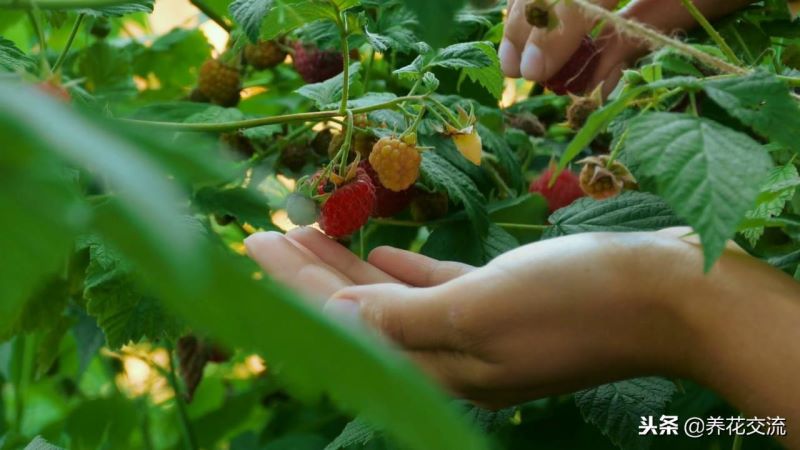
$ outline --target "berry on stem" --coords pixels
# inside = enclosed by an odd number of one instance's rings
[[[449,198],[445,193],[437,192],[423,192],[417,194],[414,198],[411,204],[411,214],[414,221],[419,222],[427,222],[440,219],[447,215],[449,207]]]
[[[375,144],[369,158],[369,162],[377,174],[382,185],[392,191],[399,192],[407,189],[415,183],[419,177],[420,173],[421,155],[416,145],[407,143],[400,139],[389,137],[383,137]]]
[[[265,70],[276,66],[285,60],[287,53],[282,47],[278,41],[272,40],[268,41],[260,41],[256,44],[249,44],[245,46],[244,55],[246,62],[257,70]]]
[[[548,208],[551,213],[569,205],[579,198],[584,196],[578,176],[569,170],[565,170],[560,173],[552,187],[548,186],[552,176],[556,169],[556,165],[551,165],[548,169],[532,182],[529,188],[529,192],[541,194],[547,200]]]
[[[306,83],[315,83],[324,81],[337,75],[343,71],[343,55],[337,51],[329,50],[322,50],[315,46],[310,44],[305,44],[299,41],[294,43],[294,52],[293,57],[294,67]]]
[[[222,106],[229,107],[236,106],[240,100],[241,80],[240,73],[236,68],[226,65],[220,61],[215,59],[208,59],[202,66],[200,70],[198,86],[199,91],[214,103]]]
[[[335,238],[348,236],[366,224],[373,211],[376,199],[375,194],[375,188],[368,174],[362,168],[357,168],[353,177],[339,186],[334,188],[321,207],[318,223],[321,229],[328,235]],[[318,185],[320,193],[325,192],[324,186],[330,184],[325,180]]]
[[[410,204],[416,194],[416,190],[413,186],[407,189],[397,192],[388,189],[381,184],[377,173],[373,168],[369,161],[362,161],[359,165],[369,176],[375,188],[376,203],[371,216],[381,218],[394,216],[406,209]]]
[[[596,200],[602,200],[614,197],[620,193],[623,189],[637,189],[637,182],[626,166],[620,162],[615,160],[609,164],[610,157],[606,155],[586,157],[577,163],[584,164],[580,174],[580,187],[586,194]]]

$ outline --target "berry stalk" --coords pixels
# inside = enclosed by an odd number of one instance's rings
[[[85,12],[78,15],[64,48],[59,56],[52,69],[52,72],[56,73],[59,69],[63,63],[66,57],[70,50],[82,22],[85,17]]]
[[[332,119],[347,115],[337,110],[320,111],[280,115],[237,121],[214,123],[193,123],[171,122],[152,121],[132,119],[117,119],[127,123],[135,124],[176,131],[213,132],[224,132],[257,127],[264,125]],[[365,113],[385,109],[391,109],[406,101],[423,101],[427,99],[427,94],[426,95],[412,96],[399,97],[385,102],[363,107],[351,109],[353,114]]]

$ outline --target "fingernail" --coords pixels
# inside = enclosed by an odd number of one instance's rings
[[[507,39],[503,38],[499,46],[498,54],[503,72],[508,76],[518,76],[519,70],[519,56],[517,51],[513,44]]]
[[[243,243],[247,252],[251,255],[258,245],[258,242],[264,239],[268,239],[274,237],[273,235],[281,236],[281,234],[276,232],[261,232],[255,233],[251,235],[244,239]]]
[[[520,70],[524,78],[533,81],[543,81],[544,67],[544,59],[541,50],[535,45],[531,43],[526,44],[526,45],[521,58]]]
[[[358,302],[346,299],[335,299],[328,300],[324,308],[324,312],[339,321],[346,324],[352,324],[360,322],[360,306]]]

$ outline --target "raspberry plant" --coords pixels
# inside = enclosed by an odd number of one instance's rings
[[[736,414],[721,398],[689,382],[653,377],[622,381],[494,412],[451,401],[392,349],[361,330],[346,329],[325,319],[296,294],[264,276],[242,253],[241,239],[258,230],[278,230],[315,221],[362,257],[379,244],[414,249],[433,257],[479,265],[510,249],[537,240],[586,231],[637,231],[689,224],[700,237],[709,270],[730,238],[771,264],[800,278],[796,152],[800,139],[798,23],[783,0],[765,0],[716,23],[677,40],[618,17],[585,0],[570,0],[586,14],[652,47],[605,102],[585,91],[597,48],[590,35],[560,74],[524,97],[514,93],[529,86],[502,78],[495,48],[501,35],[503,2],[388,0],[194,0],[196,25],[213,25],[227,34],[227,44],[212,51],[206,34],[190,24],[158,35],[149,26],[153,0],[0,0],[0,318],[1,448],[294,449],[386,448],[445,449],[524,448],[719,448],[738,444],[719,437],[690,441],[652,441],[636,435],[639,416],[669,413],[686,417]],[[550,2],[534,1],[528,13],[542,30],[559,27]],[[752,448],[769,448],[774,442],[752,439]]]

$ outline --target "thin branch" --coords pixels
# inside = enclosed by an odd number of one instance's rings
[[[61,53],[58,59],[54,65],[52,70],[55,74],[61,66],[65,60],[70,50],[76,36],[80,28],[82,22],[86,15],[82,13],[78,15],[64,48]]]
[[[739,66],[743,66],[743,63],[733,51],[724,39],[691,0],[681,0],[684,6],[696,21],[706,32],[709,36],[720,48],[727,57],[735,64]]]
[[[324,120],[344,116],[337,109],[324,111],[290,114],[238,121],[218,123],[190,123],[150,121],[130,119],[118,119],[124,122],[164,129],[179,131],[214,132],[224,132],[256,127],[266,125],[301,121]],[[353,114],[364,113],[384,109],[390,109],[405,101],[424,101],[428,96],[421,95],[419,96],[411,96],[399,97],[389,101],[368,106],[352,109]]]
[[[198,9],[211,20],[219,25],[224,30],[229,33],[232,31],[232,26],[225,18],[221,16],[209,6],[208,6],[204,0],[190,0],[190,3]]]

